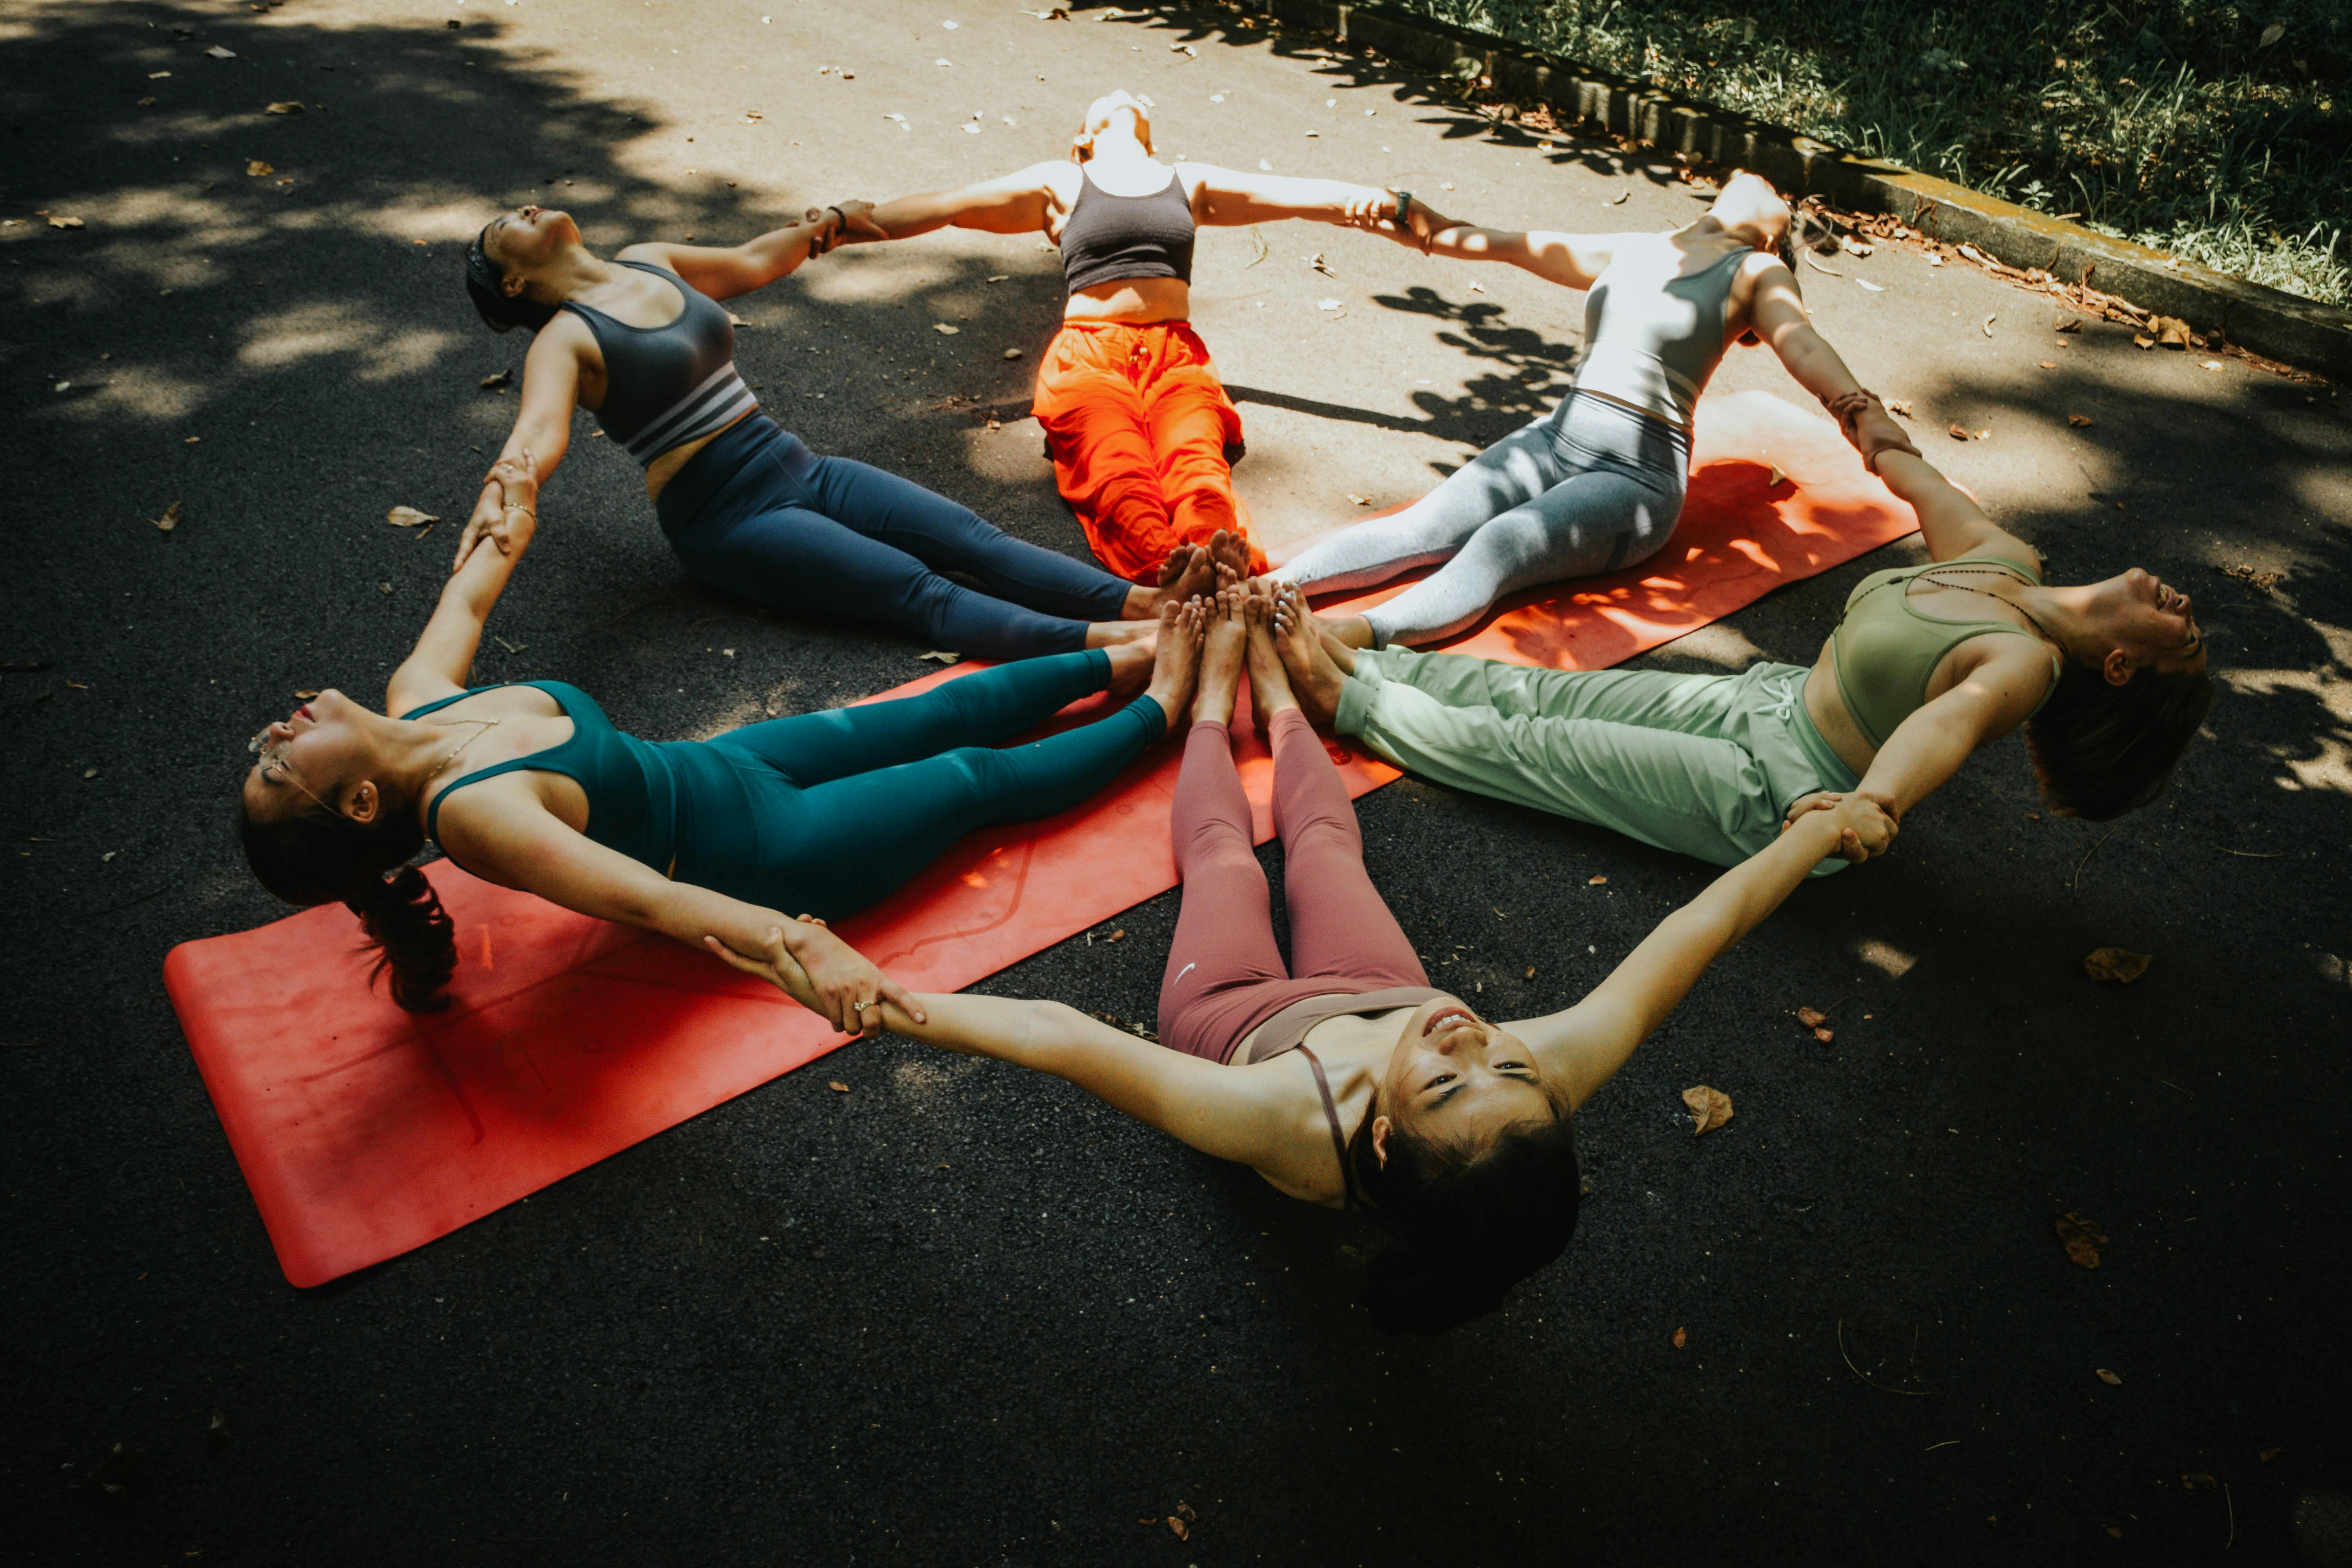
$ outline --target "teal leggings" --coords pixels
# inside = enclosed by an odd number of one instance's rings
[[[1002,743],[1108,684],[1109,656],[1093,650],[1022,660],[947,682],[919,696],[763,721],[702,742],[664,745],[685,804],[675,879],[789,913],[839,918],[876,902],[918,873],[962,836],[984,825],[1044,818],[1076,805],[1108,783],[1166,729],[1164,710],[1147,696],[1097,721],[1027,744],[998,750]]]
[[[1454,655],[1424,655],[1391,648],[1358,653],[1339,706],[1337,725],[1395,763],[1433,781],[1619,831],[1645,843],[1724,866],[1738,864],[1774,841],[1789,805],[1806,793],[1853,790],[1859,781],[1827,745],[1805,712],[1801,694],[1808,671],[1800,666],[1763,663],[1734,677],[1633,670],[1555,671]],[[1829,858],[1814,868],[1816,877],[1841,869],[1849,862]]]

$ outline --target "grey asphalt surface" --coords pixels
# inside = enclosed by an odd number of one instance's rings
[[[4,14],[0,377],[6,941],[0,952],[2,1556],[25,1563],[1498,1563],[1542,1561],[2352,1562],[2345,1430],[2346,794],[2352,791],[2352,436],[2329,389],[2133,344],[2111,325],[2061,337],[2050,301],[1896,247],[1804,277],[1822,324],[1870,385],[1914,404],[1924,447],[2077,581],[2143,563],[2198,598],[2222,693],[2171,795],[2113,827],[2042,818],[2019,742],[1997,745],[1913,818],[1894,858],[1807,889],[1724,963],[1581,1119],[1591,1194],[1576,1245],[1496,1317],[1431,1343],[1381,1338],[1350,1304],[1370,1233],[1190,1152],[1057,1083],[885,1040],[777,1081],[414,1254],[308,1293],[284,1284],[160,984],[170,945],[273,919],[227,829],[244,737],[310,686],[369,695],[419,626],[452,542],[385,526],[394,503],[457,518],[515,404],[476,384],[524,350],[478,330],[457,286],[462,240],[501,203],[561,200],[595,241],[744,235],[814,200],[891,195],[1055,156],[1087,99],[1119,84],[1154,96],[1166,153],[1405,185],[1482,222],[1591,229],[1683,223],[1696,201],[1668,170],[1600,144],[1498,132],[1422,81],[1213,8],[1044,23],[1004,3],[130,5],[25,1]],[[1579,352],[1581,297],[1330,229],[1204,234],[1195,300],[1251,432],[1239,482],[1271,539],[1406,497],[1549,403]],[[1082,554],[1025,416],[1026,373],[1055,319],[1058,275],[1032,238],[944,236],[831,258],[738,305],[744,372],[812,445],[905,471],[1029,538]],[[666,552],[629,466],[583,423],[478,677],[573,679],[648,737],[709,733],[768,702],[814,709],[913,677],[919,646],[859,622],[782,616],[689,584]],[[1407,781],[1360,803],[1371,872],[1446,983],[1531,1014],[1573,1000],[1709,873],[1604,834]],[[994,977],[988,988],[1150,1017],[1172,895]],[[1851,584],[1909,542],[1795,585],[1653,658],[1665,668],[1810,659]],[[2112,1238],[2095,1272],[2066,1261],[2052,1217],[2074,1211]],[[2110,943],[2156,955],[2136,985],[2097,986],[2079,961]],[[1736,1121],[1695,1140],[1678,1095],[1699,1082],[1731,1094]],[[1717,384],[1800,396],[1764,353],[1734,353]],[[1827,1047],[1790,1020],[1807,1004],[1833,1015]]]

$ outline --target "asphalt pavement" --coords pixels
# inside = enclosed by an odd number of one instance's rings
[[[1816,319],[1869,385],[1909,404],[1927,451],[2075,581],[2144,564],[2196,596],[2221,693],[2170,795],[2113,826],[2049,819],[2015,739],[1990,749],[1910,820],[1895,856],[1806,889],[1728,958],[1580,1119],[1591,1193],[1575,1246],[1494,1317],[1434,1342],[1384,1339],[1351,1303],[1371,1233],[1174,1145],[1055,1081],[883,1040],[781,1079],[404,1258],[307,1293],[284,1283],[162,989],[170,946],[274,919],[228,828],[246,735],[313,686],[373,696],[423,621],[453,540],[386,525],[394,504],[459,519],[511,416],[524,342],[481,331],[458,286],[464,240],[505,203],[563,204],[594,242],[746,236],[816,201],[902,194],[1060,156],[1086,100],[1116,86],[1150,95],[1165,153],[1400,185],[1484,223],[1587,230],[1675,226],[1702,199],[1658,159],[1489,122],[1434,83],[1224,10],[938,1],[24,3],[6,13],[2,222],[0,819],[9,939],[0,952],[2,1556],[38,1563],[1513,1563],[1531,1561],[2352,1562],[2343,1328],[2352,695],[2352,436],[2332,390],[2221,356],[2150,349],[1969,267],[1896,244],[1804,272]],[[1368,236],[1295,223],[1202,236],[1196,316],[1249,426],[1239,486],[1275,542],[1415,494],[1556,397],[1580,353],[1582,300],[1511,270],[1431,261]],[[1058,269],[1035,239],[954,233],[833,257],[736,306],[745,377],[812,446],[898,469],[1039,542],[1084,554],[1026,416],[1027,375],[1057,316]],[[571,679],[649,738],[709,734],[766,707],[819,709],[919,675],[919,644],[856,620],[780,615],[688,582],[659,540],[632,465],[583,422],[478,678]],[[1360,803],[1372,875],[1446,984],[1531,1014],[1574,1000],[1710,873],[1600,832],[1405,780]],[[1174,896],[994,976],[986,988],[1150,1018]],[[1810,658],[1855,580],[1919,553],[1908,541],[1779,593],[1646,661],[1692,670]],[[1802,397],[1763,351],[1735,351],[1716,384]],[[1732,1095],[1735,1121],[1695,1138],[1679,1094],[1702,1082]],[[2081,960],[2109,944],[2154,955],[2135,984],[2095,984]],[[2108,1236],[2095,1271],[2069,1261],[2053,1221],[2075,1213]]]

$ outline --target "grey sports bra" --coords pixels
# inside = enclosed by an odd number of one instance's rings
[[[1740,264],[1756,252],[1741,247],[1688,277],[1675,273],[1682,258],[1668,235],[1641,238],[1620,247],[1587,295],[1586,357],[1574,376],[1577,388],[1606,395],[1681,427],[1691,425],[1699,395],[1724,354],[1728,300]]]
[[[1195,223],[1181,179],[1172,170],[1166,186],[1143,196],[1122,196],[1100,188],[1081,165],[1081,188],[1059,237],[1068,292],[1075,294],[1107,284],[1143,278],[1171,278],[1190,283],[1195,242]]]
[[[594,416],[607,435],[645,467],[663,453],[726,427],[759,405],[732,363],[734,329],[727,310],[667,268],[642,262],[621,261],[616,264],[651,274],[674,285],[684,301],[679,315],[661,327],[637,328],[583,303],[567,300],[563,307],[584,320],[596,338],[605,366],[605,395]]]

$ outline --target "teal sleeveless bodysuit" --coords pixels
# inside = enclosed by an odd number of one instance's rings
[[[1158,703],[1144,697],[1098,721],[1021,746],[1002,744],[1108,683],[1108,655],[1092,650],[1012,663],[951,680],[914,698],[767,721],[705,741],[649,742],[617,730],[588,694],[562,681],[516,681],[547,693],[573,722],[572,737],[558,745],[478,770],[444,787],[428,805],[425,827],[438,844],[438,811],[453,791],[511,772],[551,772],[574,779],[589,800],[586,837],[677,880],[790,914],[838,918],[875,902],[914,875],[962,835],[988,823],[1037,819],[1070,808],[1101,787],[1165,729]],[[401,716],[420,719],[490,686],[428,703]]]

